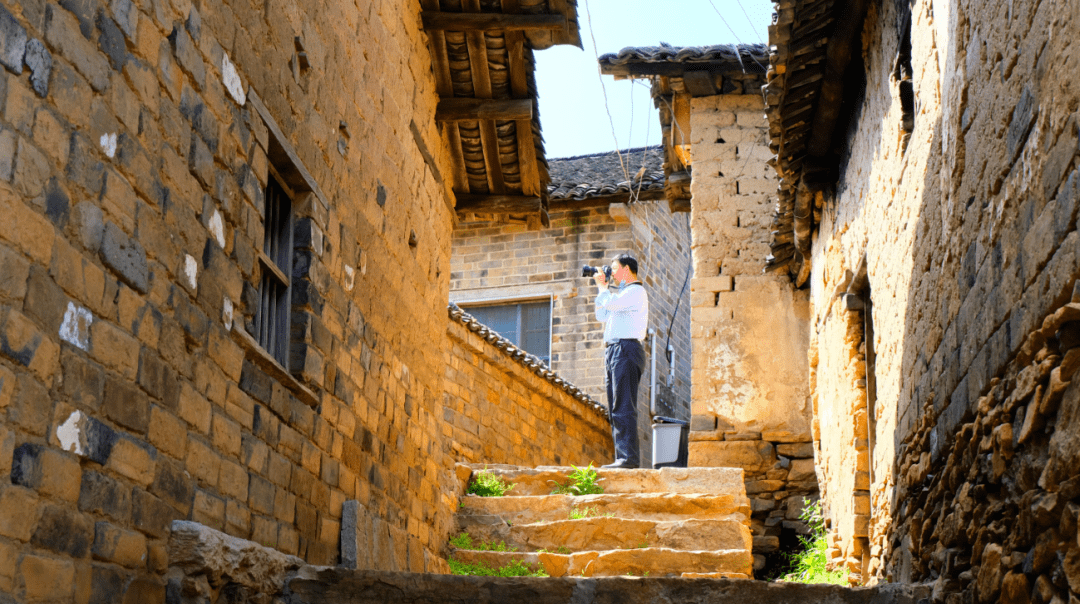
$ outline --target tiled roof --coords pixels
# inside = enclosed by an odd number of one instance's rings
[[[659,63],[730,62],[733,68],[741,68],[745,71],[764,73],[767,69],[769,58],[769,51],[767,46],[760,44],[743,44],[739,45],[717,44],[718,45],[675,47],[669,45],[624,48],[617,53],[608,53],[599,57],[600,64],[620,65],[630,63]]]
[[[477,320],[454,303],[449,303],[448,312],[450,318],[461,323],[473,332],[506,354],[510,358],[569,394],[584,405],[590,410],[604,418],[609,419],[606,406],[601,404],[583,391],[567,381],[561,378],[554,372],[539,358],[519,348],[511,342]]]
[[[550,200],[582,200],[599,198],[635,192],[660,191],[664,190],[663,149],[659,146],[628,149],[621,152],[622,162],[619,154],[613,151],[548,160],[551,183],[548,188]],[[641,177],[636,176],[642,167],[644,152],[645,172]]]

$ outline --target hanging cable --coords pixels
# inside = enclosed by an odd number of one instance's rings
[[[584,1],[585,6],[590,35],[594,50],[594,54],[597,64],[597,73],[600,83],[603,95],[605,108],[608,118],[615,146],[615,151],[618,157],[621,168],[627,180],[629,180],[629,175],[627,167],[620,150],[613,118],[610,108],[605,84],[602,73],[600,72],[598,46],[595,37],[591,12],[588,0]]]
[[[717,7],[713,0],[708,0],[709,3],[728,29],[729,29],[740,47],[744,45],[741,39],[736,32]],[[743,73],[747,73],[742,60],[742,55],[741,48],[736,47],[736,55],[739,62],[743,69]],[[753,56],[753,53],[749,53],[750,58],[761,68],[762,72],[766,72],[768,68],[764,65]]]

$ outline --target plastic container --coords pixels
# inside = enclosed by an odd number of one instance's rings
[[[687,421],[666,417],[656,416],[652,425],[653,434],[652,453],[652,465],[654,469],[664,467],[687,467],[688,455],[688,434],[689,426]]]

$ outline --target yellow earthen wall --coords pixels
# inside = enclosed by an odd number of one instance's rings
[[[1024,349],[1047,315],[1070,300],[1080,266],[1076,214],[1077,108],[1080,88],[1073,74],[1080,58],[1080,6],[1074,0],[977,3],[948,0],[918,0],[912,4],[912,62],[916,107],[913,132],[905,142],[897,83],[892,77],[899,36],[895,4],[872,5],[863,36],[866,84],[841,168],[835,199],[827,202],[813,250],[811,339],[817,356],[815,397],[822,485],[840,554],[871,577],[905,581],[960,574],[967,566],[986,569],[982,602],[996,597],[1007,557],[1028,555],[1021,528],[1008,540],[994,532],[986,510],[962,511],[965,524],[960,540],[925,528],[949,526],[950,499],[942,509],[938,493],[965,492],[979,483],[1001,492],[1002,502],[990,512],[1023,519],[1032,509],[1020,499],[1058,490],[1059,486],[1021,469],[1009,479],[981,464],[1005,437],[986,435],[999,424],[1024,425],[1023,398],[1007,404],[1022,372],[1043,346],[1039,341]],[[836,288],[843,289],[865,253],[872,296],[877,385],[868,463],[872,475],[869,541],[860,546],[855,524],[846,519],[853,495],[848,483],[862,463],[850,412],[860,395],[852,381],[853,341]],[[1035,439],[1027,447],[1036,459],[1047,442]],[[996,543],[992,560],[982,555],[987,543]],[[961,581],[945,589],[975,589]],[[978,504],[965,495],[955,505]],[[975,482],[964,487],[957,481],[966,475]],[[1055,342],[1043,355],[1053,361]],[[958,560],[946,574],[945,559]]]

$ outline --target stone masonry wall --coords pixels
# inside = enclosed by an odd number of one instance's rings
[[[754,546],[759,571],[764,561],[760,556],[777,550],[783,528],[805,530],[797,521],[804,497],[817,493],[810,430],[811,409],[808,404],[806,346],[808,327],[808,297],[783,278],[762,274],[777,180],[768,164],[767,125],[762,118],[763,102],[759,95],[721,95],[691,100],[693,276],[691,287],[693,358],[693,417],[690,448],[690,466],[742,466],[753,505]]]
[[[688,267],[689,235],[683,217],[670,214],[663,202],[641,201],[631,204],[603,204],[552,211],[550,229],[529,232],[524,225],[494,225],[478,222],[459,224],[454,233],[450,300],[461,303],[512,298],[553,298],[552,315],[551,369],[605,405],[603,325],[594,319],[594,302],[597,291],[590,280],[580,277],[582,265],[602,266],[618,253],[628,251],[635,254],[650,297],[650,327],[657,330],[657,383],[661,414],[683,418],[689,417],[690,380],[689,321],[689,290],[681,291]],[[648,414],[649,380],[648,365],[639,390],[639,434],[643,464],[651,463],[651,422]],[[663,352],[668,340],[670,326],[676,364],[673,389],[666,387],[670,366]],[[600,458],[609,463],[611,452]],[[647,353],[652,344],[645,342]]]
[[[367,2],[96,0],[4,2],[0,7],[0,368],[0,588],[6,602],[164,601],[165,544],[172,519],[190,519],[318,564],[336,563],[343,501],[356,498],[406,537],[413,550],[409,570],[435,567],[450,526],[454,459],[443,453],[442,384],[446,319],[452,215],[436,167],[448,174],[433,118],[436,97],[417,3]],[[296,187],[290,372],[282,369],[247,336],[257,300],[265,186],[271,165]]]
[[[612,449],[611,429],[604,410],[597,403],[580,401],[551,381],[534,373],[524,362],[515,359],[461,322],[452,319],[448,324],[450,346],[447,351],[443,411],[443,429],[448,453],[459,462],[502,464],[525,466],[554,465],[598,465],[609,457]]]
[[[857,370],[842,297],[865,254],[873,310],[875,405],[868,409],[870,516],[867,542],[839,532],[836,554],[858,562],[865,577],[903,581],[940,580],[937,600],[1043,602],[1076,594],[1075,489],[1067,485],[1078,474],[1076,462],[1051,472],[1066,449],[1059,449],[1075,420],[1065,398],[1070,330],[1049,318],[1071,298],[1079,272],[1077,224],[1077,120],[1080,86],[1071,74],[1080,59],[1080,5],[1074,0],[1001,3],[920,0],[911,4],[911,71],[916,100],[913,132],[906,133],[894,68],[906,17],[904,2],[871,7],[864,35],[865,91],[857,110],[835,198],[827,201],[813,251],[812,336],[817,353],[816,391],[821,443],[843,443]],[[822,472],[825,501],[836,529],[846,525],[835,516],[852,494],[844,485],[862,455],[850,452]]]

